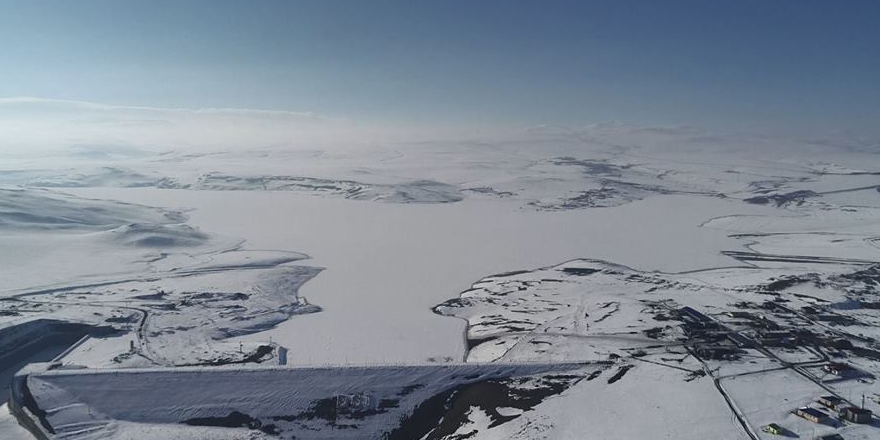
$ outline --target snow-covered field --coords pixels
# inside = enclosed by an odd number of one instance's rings
[[[815,426],[789,412],[830,393],[880,411],[873,375],[880,374],[880,301],[876,291],[880,281],[880,161],[875,154],[813,145],[801,145],[803,155],[721,142],[701,152],[698,138],[609,127],[598,127],[585,147],[564,133],[541,132],[539,144],[415,145],[384,148],[295,151],[272,149],[248,152],[103,154],[15,159],[0,162],[0,330],[39,320],[83,324],[91,337],[60,359],[67,368],[86,366],[90,369],[279,362],[279,347],[287,348],[288,364],[516,362],[589,362],[596,366],[522,406],[473,398],[501,386],[488,380],[446,395],[428,393],[418,399],[440,398],[449,415],[433,432],[421,431],[420,438],[539,439],[616,438],[635,439],[771,438],[759,428],[772,421],[807,439]],[[110,409],[130,396],[116,390],[93,404],[115,427],[100,433],[115,439],[162,437],[161,425],[186,420],[184,404],[168,419],[141,418]],[[316,438],[343,437],[294,424],[278,425],[278,432],[214,427],[237,439],[250,434]],[[848,423],[816,425],[816,433],[841,432],[847,439],[880,436],[880,427]],[[834,378],[821,371],[831,361],[847,363],[859,373]],[[63,380],[49,387],[78,404],[88,399]],[[250,417],[281,415],[257,409],[243,397],[237,411]],[[530,379],[504,386],[511,397],[530,389]],[[174,435],[198,439],[199,432],[180,425]],[[415,401],[398,415],[414,423]],[[354,427],[345,439],[388,430],[360,431]]]

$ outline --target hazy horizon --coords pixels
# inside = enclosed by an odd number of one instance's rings
[[[86,1],[82,2],[1,0],[0,35],[4,42],[4,68],[0,85],[0,148],[59,148],[83,144],[120,145],[161,150],[180,147],[259,148],[310,143],[368,143],[514,137],[531,127],[581,127],[614,121],[637,127],[694,127],[707,132],[744,133],[789,138],[830,138],[876,144],[880,114],[880,56],[876,56],[880,33],[874,22],[880,9],[875,2],[667,2],[428,2],[379,1],[375,2],[265,1],[255,4],[225,1],[157,2]]]

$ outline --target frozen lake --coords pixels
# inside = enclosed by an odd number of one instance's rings
[[[307,253],[313,258],[302,263],[327,268],[299,291],[312,303],[325,308],[321,313],[297,316],[272,330],[248,336],[244,340],[272,340],[292,349],[291,363],[424,361],[431,358],[460,360],[464,351],[464,322],[434,314],[430,308],[458,294],[480,278],[495,273],[545,266],[580,257],[604,259],[643,270],[680,271],[738,264],[718,251],[741,246],[721,231],[698,227],[711,217],[734,214],[760,214],[767,208],[707,197],[673,196],[656,197],[614,208],[545,212],[524,209],[502,200],[469,199],[453,204],[391,204],[318,197],[287,192],[94,188],[65,190],[79,196],[112,199],[172,208],[192,208],[190,224],[210,232],[247,239],[246,248],[290,250]]]

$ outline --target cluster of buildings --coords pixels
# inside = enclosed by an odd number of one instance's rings
[[[865,424],[871,422],[872,418],[872,412],[867,409],[855,406],[839,397],[831,395],[826,395],[819,398],[817,402],[830,410],[837,412],[839,419],[855,423]]]
[[[835,424],[837,420],[853,423],[864,424],[871,423],[873,418],[872,411],[864,408],[855,406],[840,397],[832,395],[821,396],[816,402],[824,409],[815,408],[808,406],[797,408],[793,413],[798,416],[813,423],[822,424]],[[787,435],[788,431],[781,426],[775,423],[771,423],[761,428],[764,432],[776,435]],[[819,438],[822,440],[843,440],[844,438],[839,434],[831,434]],[[837,414],[836,420],[831,414]]]
[[[692,340],[692,352],[701,359],[712,360],[735,360],[747,348],[776,347],[821,346],[833,353],[835,350],[852,349],[852,343],[846,339],[817,334],[805,328],[784,329],[771,319],[761,315],[745,311],[728,311],[723,314],[737,321],[730,325],[741,328],[746,327],[745,333],[733,330],[720,322],[690,307],[682,307],[676,311],[683,323],[681,327],[690,342]],[[813,423],[835,426],[842,422],[865,424],[872,423],[873,413],[864,407],[859,407],[835,395],[826,395],[820,397],[814,406],[804,406],[793,411],[794,414]],[[825,373],[844,378],[852,378],[865,373],[847,364],[839,362],[830,362],[822,367]],[[763,431],[770,434],[787,436],[792,433],[776,423],[772,423],[762,427]],[[821,440],[844,440],[840,434],[833,434],[820,437]]]
[[[718,321],[690,307],[686,306],[681,308],[677,311],[683,322],[681,328],[690,341],[694,341],[693,350],[694,354],[702,359],[721,360],[734,360],[740,357],[743,348],[753,343],[749,340],[736,333],[730,332],[721,325]]]
[[[781,347],[794,349],[798,347],[821,347],[831,354],[842,354],[841,350],[853,350],[853,342],[845,338],[828,334],[818,334],[804,327],[784,328],[775,321],[764,314],[741,310],[727,311],[723,315],[733,319],[725,324],[691,307],[685,306],[675,311],[683,322],[681,328],[690,342],[694,341],[694,353],[702,359],[711,360],[735,360],[743,353],[742,349],[768,347]],[[854,369],[844,372],[842,368],[825,371],[840,376],[851,375],[858,372]],[[733,330],[728,325],[741,330]],[[846,364],[830,364],[841,366]]]

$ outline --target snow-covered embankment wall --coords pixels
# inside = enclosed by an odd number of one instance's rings
[[[308,431],[320,434],[313,438],[339,438],[333,427],[345,425],[345,429],[361,429],[384,433],[397,426],[423,402],[455,387],[493,379],[567,372],[584,368],[585,364],[497,363],[493,364],[458,364],[387,366],[304,367],[298,368],[263,367],[196,367],[99,370],[53,370],[34,373],[27,378],[27,387],[40,411],[47,411],[49,424],[78,425],[77,414],[88,414],[90,418],[160,424],[192,423],[199,420],[227,418],[239,413],[265,424],[294,423],[298,426],[315,425]],[[339,408],[343,400],[345,405],[355,402],[359,407]],[[72,414],[69,408],[89,408]]]

